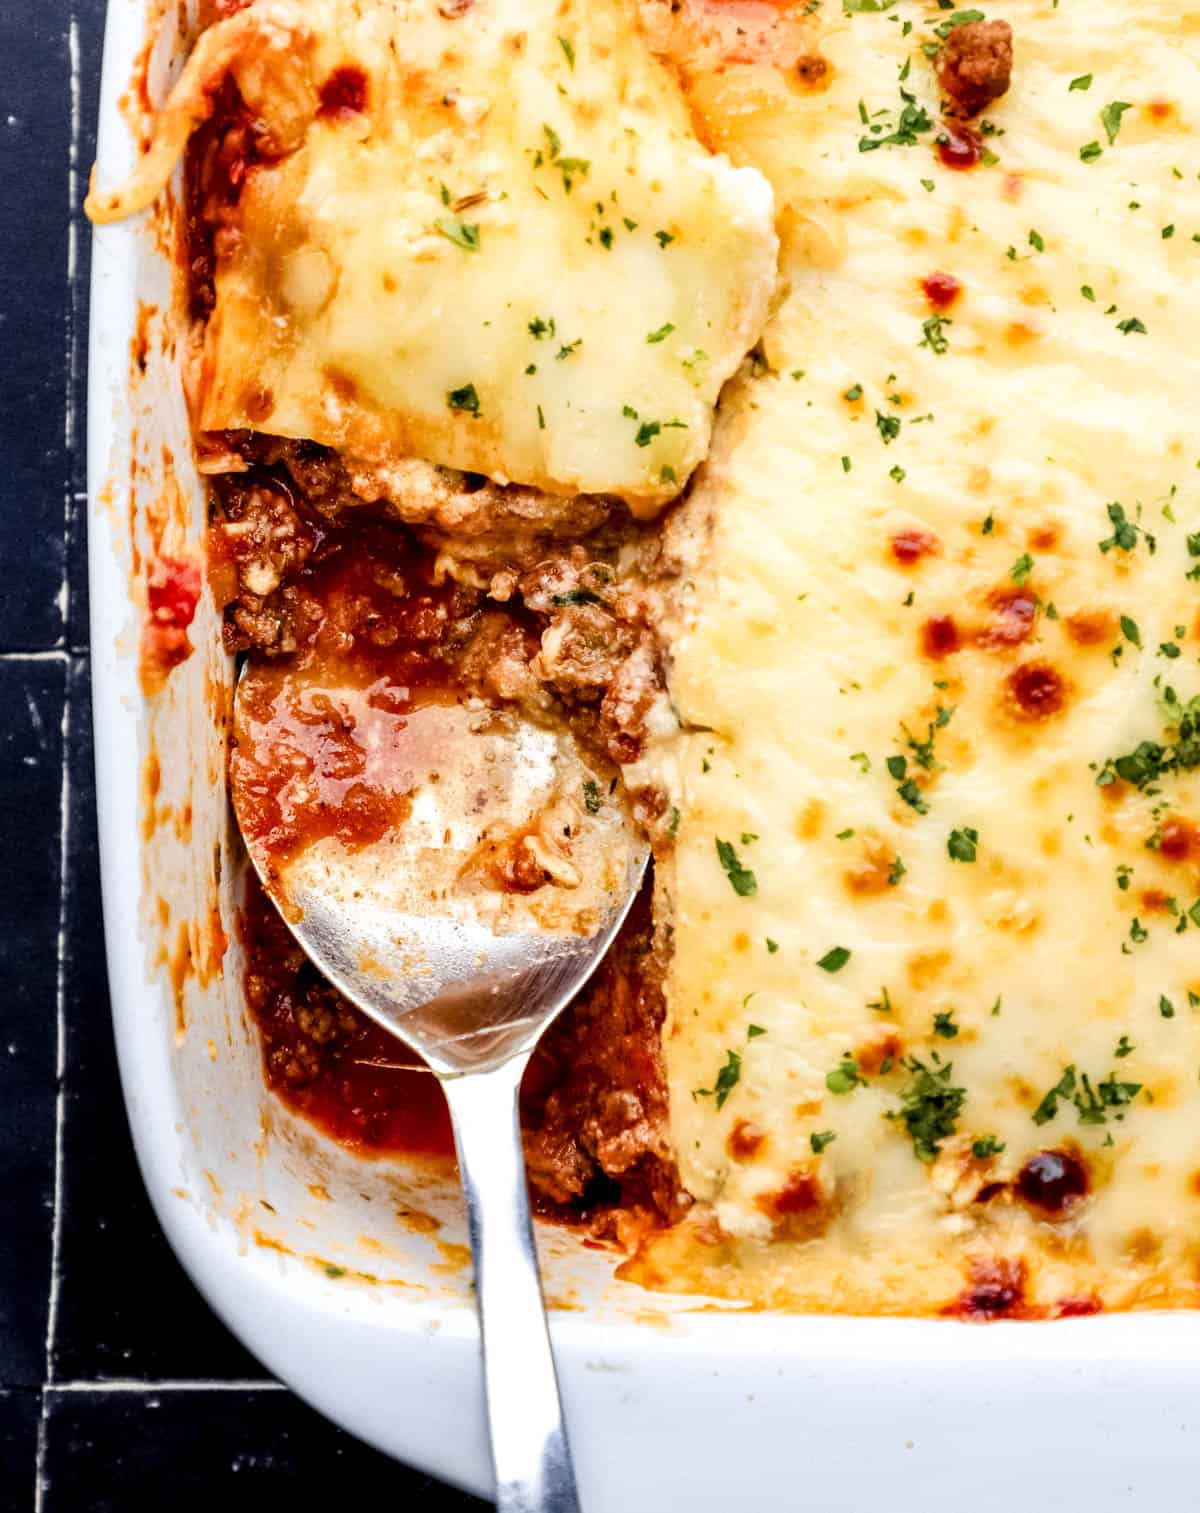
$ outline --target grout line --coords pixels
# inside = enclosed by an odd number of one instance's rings
[[[46,1392],[53,1394],[100,1394],[113,1392],[130,1393],[254,1391],[290,1391],[284,1383],[272,1380],[232,1379],[227,1381],[174,1379],[154,1380],[113,1379],[109,1380],[61,1382],[47,1385]]]
[[[34,1513],[42,1513],[45,1498],[49,1395],[54,1374],[54,1353],[61,1275],[63,1164],[66,1035],[65,1014],[68,857],[70,808],[71,726],[72,695],[70,658],[65,651],[56,654],[66,665],[61,733],[59,913],[57,934],[55,1096],[52,1227],[41,1411],[39,1418],[35,1463]],[[81,64],[78,16],[72,7],[67,34],[69,75],[70,135],[67,171],[68,225],[65,326],[64,462],[64,523],[65,543],[60,609],[64,643],[69,635],[71,600],[71,545],[73,530],[73,452],[76,436],[76,385],[79,357],[74,304],[78,256],[78,228],[75,213],[81,131]]]

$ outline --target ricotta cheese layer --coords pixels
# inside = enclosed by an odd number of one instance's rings
[[[869,1311],[1057,1312],[1195,1302],[1200,1269],[1200,642],[1200,187],[1196,168],[1200,15],[1184,6],[1012,0],[985,13],[1012,23],[1012,89],[975,121],[960,170],[963,125],[943,121],[935,58],[961,16],[903,3],[819,8],[800,70],[764,59],[692,65],[688,90],[707,138],[771,178],[780,207],[786,299],[723,406],[711,458],[686,505],[683,534],[693,552],[670,688],[689,735],[661,759],[678,841],[663,883],[674,925],[666,1046],[675,1149],[701,1216],[644,1254],[641,1275],[778,1303]]]

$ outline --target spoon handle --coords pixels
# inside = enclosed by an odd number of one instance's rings
[[[442,1079],[450,1109],[461,1176],[466,1199],[480,1324],[491,1442],[499,1513],[579,1513],[578,1493],[563,1417],[541,1290],[517,1113],[517,1096],[527,1053],[491,1070]]]

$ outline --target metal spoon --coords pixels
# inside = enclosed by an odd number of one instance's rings
[[[596,968],[630,908],[648,863],[646,842],[604,775],[585,759],[569,734],[469,702],[432,701],[396,710],[375,689],[246,664],[236,692],[231,782],[233,805],[254,866],[301,947],[326,978],[354,1005],[419,1053],[440,1079],[449,1105],[469,1221],[498,1507],[502,1513],[574,1513],[579,1504],[541,1293],[517,1113],[519,1083],[537,1040]],[[395,801],[402,820],[366,843],[332,830],[281,851],[262,810],[263,781],[278,783],[280,770],[290,771],[284,798],[291,815],[329,814],[354,785]]]

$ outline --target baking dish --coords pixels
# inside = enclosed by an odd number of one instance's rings
[[[182,333],[162,226],[148,218],[99,231],[94,250],[90,393],[91,575],[100,827],[110,974],[123,1083],[143,1176],[171,1242],[208,1301],[263,1362],[327,1415],[381,1449],[484,1494],[489,1478],[464,1229],[453,1186],[395,1162],[364,1162],[329,1144],[267,1096],[241,1001],[235,919],[241,864],[225,807],[222,717],[228,710],[230,676],[213,607],[203,595],[190,632],[194,650],[157,691],[143,690],[137,658],[148,559],[198,555],[205,510],[191,458],[180,376]],[[1200,1326],[1193,1314],[1112,1316],[1029,1325],[771,1316],[643,1292],[613,1279],[614,1258],[549,1227],[540,1236],[554,1335],[585,1501],[590,1510],[647,1510],[675,1497],[699,1507],[862,1509],[885,1498],[932,1509],[1009,1507],[1020,1496],[1049,1509],[1084,1498],[1104,1509],[1147,1495],[1183,1507]],[[145,0],[112,0],[106,41],[99,152],[106,179],[119,180],[135,153],[132,81],[148,38]],[[151,12],[150,92],[156,97],[183,55],[174,5]]]

